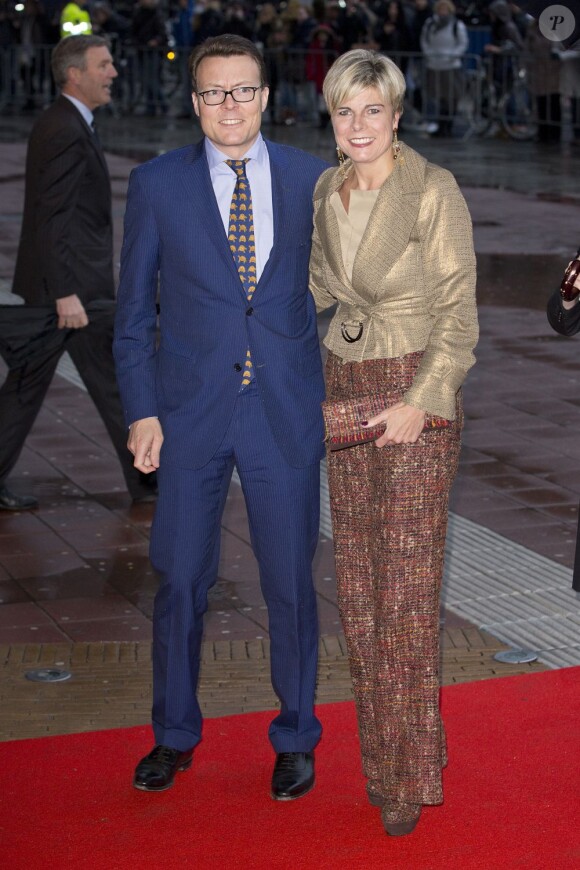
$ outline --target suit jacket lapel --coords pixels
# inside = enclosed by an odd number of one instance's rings
[[[272,216],[274,231],[272,246],[268,260],[264,265],[256,289],[256,294],[262,283],[267,281],[277,259],[280,255],[282,241],[288,231],[291,208],[290,200],[293,199],[292,189],[288,181],[288,177],[285,171],[286,163],[285,157],[273,148],[270,142],[266,142],[270,164],[270,174],[272,181]]]
[[[237,277],[243,299],[245,295],[229,245],[224,229],[219,209],[213,187],[202,139],[199,143],[193,145],[190,153],[185,159],[185,170],[183,180],[183,192],[191,208],[198,209],[203,218],[195,224],[203,235],[203,239],[200,239],[200,249],[205,247],[205,240],[210,243],[227,267]]]
[[[346,286],[350,286],[350,282],[345,271],[340,236],[339,224],[333,207],[330,201],[330,196],[340,188],[342,181],[342,174],[337,170],[327,194],[324,198],[316,217],[316,223],[319,234],[325,242],[325,252],[330,268],[340,282]]]
[[[328,263],[336,278],[356,296],[373,301],[385,277],[406,248],[419,211],[426,161],[410,149],[403,148],[404,160],[398,164],[379,192],[357,252],[353,266],[352,284],[348,279],[344,266],[338,222],[329,197],[340,188],[342,176],[339,170],[331,178],[316,217],[317,228],[322,239]],[[388,230],[388,242],[384,245],[385,226]]]
[[[284,246],[284,241],[293,230],[292,223],[292,216],[294,212],[295,191],[288,173],[288,162],[284,153],[278,150],[274,144],[266,140],[266,146],[268,150],[272,185],[273,233],[273,246],[268,260],[259,279],[256,292],[258,292],[261,283],[267,281],[270,273],[274,268]]]
[[[110,178],[107,163],[102,148],[91,129],[78,109],[67,97],[60,95],[57,100],[61,111],[65,113],[70,119],[70,121],[75,123],[97,156],[109,184]]]
[[[103,150],[94,133],[83,121],[83,125],[86,129],[86,134],[91,147],[93,148],[96,153],[108,180],[110,177],[108,167]]]
[[[410,236],[417,219],[421,200],[422,174],[418,175],[415,163],[410,156],[400,164],[396,164],[392,174],[380,190],[355,258],[353,266],[353,283],[357,288],[357,292],[372,301],[384,278],[399,259],[408,245]],[[387,240],[385,244],[385,227],[388,227]]]

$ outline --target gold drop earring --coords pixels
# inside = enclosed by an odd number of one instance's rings
[[[345,156],[340,146],[336,144],[336,149],[339,165],[340,174],[342,179],[344,179],[346,174],[345,161]]]
[[[394,128],[393,133],[392,150],[393,148],[393,159],[396,160],[399,158],[401,150],[401,145],[398,140],[397,129],[399,128]]]

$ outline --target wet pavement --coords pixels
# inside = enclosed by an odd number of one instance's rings
[[[559,282],[563,267],[580,242],[580,153],[569,145],[547,146],[496,139],[438,140],[409,135],[403,139],[433,161],[452,170],[460,182],[473,216],[479,276],[478,290],[482,331],[476,365],[465,386],[466,424],[460,471],[453,493],[452,510],[457,515],[567,569],[572,566],[580,482],[580,373],[576,342],[552,334],[543,313],[547,296]],[[37,512],[0,515],[0,646],[7,668],[27,657],[54,662],[95,645],[149,645],[156,580],[146,558],[151,506],[132,507],[111,445],[88,396],[75,384],[74,373],[65,366],[56,377],[10,482],[16,492],[33,492],[41,501]],[[223,545],[218,582],[212,591],[205,635],[208,660],[251,661],[248,644],[260,643],[262,666],[267,666],[267,613],[259,590],[240,488],[231,486],[223,524]],[[199,128],[185,121],[103,118],[99,135],[108,150],[114,197],[116,262],[120,248],[127,176],[136,161],[200,137]],[[31,120],[6,118],[0,136],[0,293],[9,289],[19,231],[23,197],[25,138]],[[503,645],[478,630],[480,626],[448,610],[443,613],[443,646],[479,655],[477,668],[469,670],[460,656],[446,676],[448,680],[509,673],[493,664],[489,652]],[[315,569],[325,661],[344,669],[344,649],[336,603],[332,543],[326,534],[321,537]],[[334,159],[332,133],[302,126],[264,128],[265,135]],[[135,661],[149,661],[146,652],[135,654]],[[120,664],[111,651],[112,670]],[[339,693],[348,696],[346,679]]]

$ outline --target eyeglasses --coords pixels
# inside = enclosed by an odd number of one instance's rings
[[[212,89],[202,92],[198,92],[198,96],[202,98],[205,104],[209,106],[214,106],[222,104],[228,95],[231,95],[234,101],[240,103],[250,102],[254,99],[256,91],[260,90],[262,86],[255,87],[249,86],[241,86],[230,90],[216,89]]]

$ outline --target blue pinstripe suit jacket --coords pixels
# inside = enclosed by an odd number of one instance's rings
[[[241,383],[240,367],[250,347],[259,392],[277,444],[290,465],[299,468],[318,461],[322,455],[323,429],[320,405],[324,390],[314,302],[308,290],[308,271],[312,229],[312,195],[317,179],[328,164],[295,148],[267,142],[272,176],[274,245],[249,308],[228,244],[213,191],[203,142],[163,155],[135,169],[130,178],[123,243],[114,348],[118,377],[127,423],[149,416],[159,416],[165,437],[160,461],[184,468],[201,468],[214,456],[229,423]],[[160,342],[156,344],[156,299],[160,305]]]

